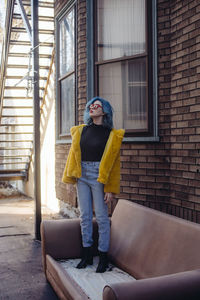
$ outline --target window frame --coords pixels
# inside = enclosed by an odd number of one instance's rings
[[[148,103],[148,132],[140,131],[126,130],[125,138],[124,140],[132,142],[133,141],[159,141],[158,132],[157,101],[157,34],[157,14],[156,10],[157,6],[157,0],[147,1],[145,2],[148,3],[148,8],[146,4],[146,16],[147,20],[151,19],[151,25],[153,26],[148,26],[148,22],[146,22],[146,34],[148,38],[147,41],[148,53],[149,53],[146,59],[148,68],[147,77],[148,91],[147,89],[148,100],[146,101],[151,101],[152,98],[152,104]],[[90,4],[90,1],[88,0],[87,3],[89,10],[87,21],[87,26],[89,29],[92,25],[94,29],[88,32],[88,39],[89,43],[87,51],[87,56],[93,59],[93,68],[90,63],[88,67],[88,73],[93,73],[93,77],[92,79],[90,74],[87,79],[89,80],[93,80],[93,86],[91,86],[91,82],[87,82],[89,90],[87,95],[91,97],[98,95],[98,66],[102,64],[111,63],[127,60],[126,58],[113,59],[101,62],[97,62],[97,22],[95,21],[97,18],[97,0],[94,1],[94,4]],[[136,59],[140,57],[144,57],[144,53],[128,57],[128,60]],[[91,18],[94,21],[91,25]],[[91,11],[93,11],[93,15],[91,17]],[[93,48],[95,50],[92,57]],[[151,10],[149,9],[149,5],[151,5]],[[151,44],[151,47],[148,46]]]
[[[75,79],[74,82],[74,122],[73,126],[77,124],[78,116],[77,117],[78,112],[77,105],[77,5],[76,0],[72,0],[68,2],[58,14],[55,18],[55,29],[56,27],[55,34],[55,44],[56,42],[55,50],[56,56],[55,54],[56,74],[56,144],[63,143],[67,143],[71,142],[71,137],[70,132],[62,134],[61,131],[61,81],[67,78],[71,75],[74,74]],[[74,10],[74,70],[67,73],[61,76],[59,76],[60,71],[59,66],[60,68],[59,50],[60,40],[60,24],[62,20],[73,8]]]

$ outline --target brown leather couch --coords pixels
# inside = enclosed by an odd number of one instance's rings
[[[200,225],[183,220],[139,205],[133,203],[126,200],[119,200],[111,219],[111,237],[109,253],[109,257],[112,263],[136,278],[136,281],[130,281],[106,285],[103,291],[102,299],[107,300],[117,299],[126,300],[186,300],[200,299]],[[41,227],[43,262],[44,269],[47,279],[53,287],[60,299],[89,299],[73,279],[67,274],[57,262],[58,259],[78,258],[81,254],[81,242],[80,223],[78,219],[70,219],[68,220],[55,220],[43,221]],[[97,231],[96,224],[94,221],[94,234],[97,241]]]

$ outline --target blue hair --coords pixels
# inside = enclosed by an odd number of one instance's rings
[[[98,100],[102,103],[103,112],[105,113],[103,117],[103,126],[108,128],[111,129],[113,128],[113,109],[109,102],[106,100],[102,98],[98,97],[94,97],[88,102],[87,102],[84,113],[84,123],[88,125],[91,125],[93,122],[92,118],[91,118],[89,113],[90,107],[91,104]]]

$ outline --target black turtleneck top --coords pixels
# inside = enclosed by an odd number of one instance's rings
[[[100,161],[102,156],[111,130],[101,125],[92,124],[84,127],[81,136],[80,144],[81,150],[81,157],[82,161]]]

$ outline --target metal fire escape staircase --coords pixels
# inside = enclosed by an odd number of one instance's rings
[[[12,0],[7,2],[7,9],[4,44],[2,52],[0,81],[0,109],[0,181],[15,180],[27,180],[28,173],[32,157],[33,147],[33,107],[32,76],[32,51],[30,39],[24,24],[22,9],[24,10],[24,14],[31,24],[31,0]],[[54,0],[39,1],[39,46],[39,89],[41,110],[44,104],[48,81],[49,73],[51,72],[54,35]]]

